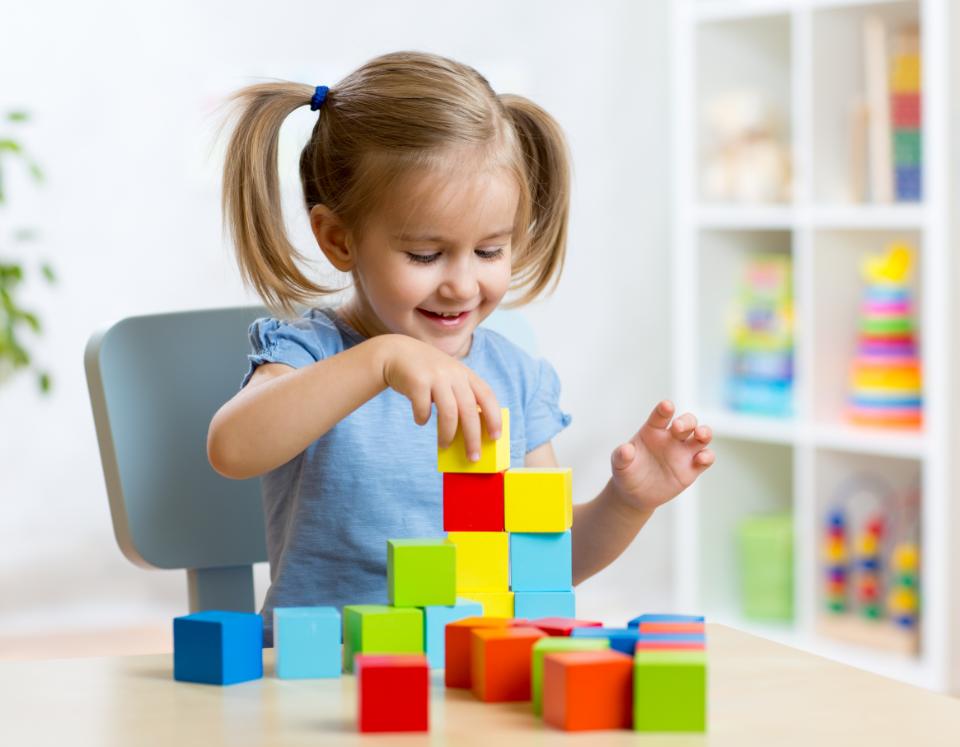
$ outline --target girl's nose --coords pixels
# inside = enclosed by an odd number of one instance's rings
[[[467,300],[475,298],[479,292],[479,284],[472,264],[469,260],[465,262],[461,261],[450,263],[439,291],[441,295],[449,298]]]

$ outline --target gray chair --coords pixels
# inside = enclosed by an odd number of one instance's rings
[[[85,350],[85,367],[116,540],[123,554],[133,563],[145,568],[187,569],[189,610],[216,609],[255,611],[252,564],[267,560],[259,479],[234,481],[221,477],[210,467],[206,455],[206,434],[212,414],[238,390],[249,350],[247,328],[254,319],[269,313],[259,306],[139,316],[125,319],[92,336]]]

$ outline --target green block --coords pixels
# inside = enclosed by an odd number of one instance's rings
[[[742,615],[749,619],[789,621],[793,619],[794,608],[793,553],[793,523],[790,513],[748,517],[739,524],[737,535]]]
[[[423,653],[423,616],[421,610],[414,608],[400,608],[383,605],[349,605],[343,607],[343,642],[344,670],[352,673],[354,656],[358,653]]]
[[[531,660],[531,689],[533,709],[536,715],[542,715],[542,706],[544,656],[548,653],[574,651],[588,651],[609,649],[610,645],[609,639],[603,638],[548,637],[539,639],[533,646]]]
[[[387,583],[389,604],[399,607],[428,606],[440,605],[449,606],[456,604],[456,546],[441,539],[389,539],[387,543]]]
[[[634,696],[633,709],[635,730],[646,732],[706,732],[707,668],[705,653],[701,651],[640,651],[634,657]]]
[[[899,166],[922,166],[922,139],[920,129],[896,129],[893,134],[894,165]]]

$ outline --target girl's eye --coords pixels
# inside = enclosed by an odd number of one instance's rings
[[[405,252],[409,260],[414,263],[426,264],[434,262],[440,255],[439,252],[431,254],[420,254],[409,252]]]
[[[498,247],[494,249],[484,250],[479,249],[475,252],[481,259],[490,260],[498,259],[503,255],[504,251],[503,247]]]

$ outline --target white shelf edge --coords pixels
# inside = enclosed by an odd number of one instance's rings
[[[727,21],[746,21],[758,18],[789,14],[794,12],[807,11],[841,10],[851,8],[903,4],[917,0],[702,0],[694,3],[694,22],[706,24]]]
[[[930,224],[930,210],[925,204],[855,205],[833,205],[817,204],[808,206],[786,205],[745,205],[701,203],[694,208],[694,220],[701,230],[798,230],[805,227],[814,230],[905,230],[925,230]]]

